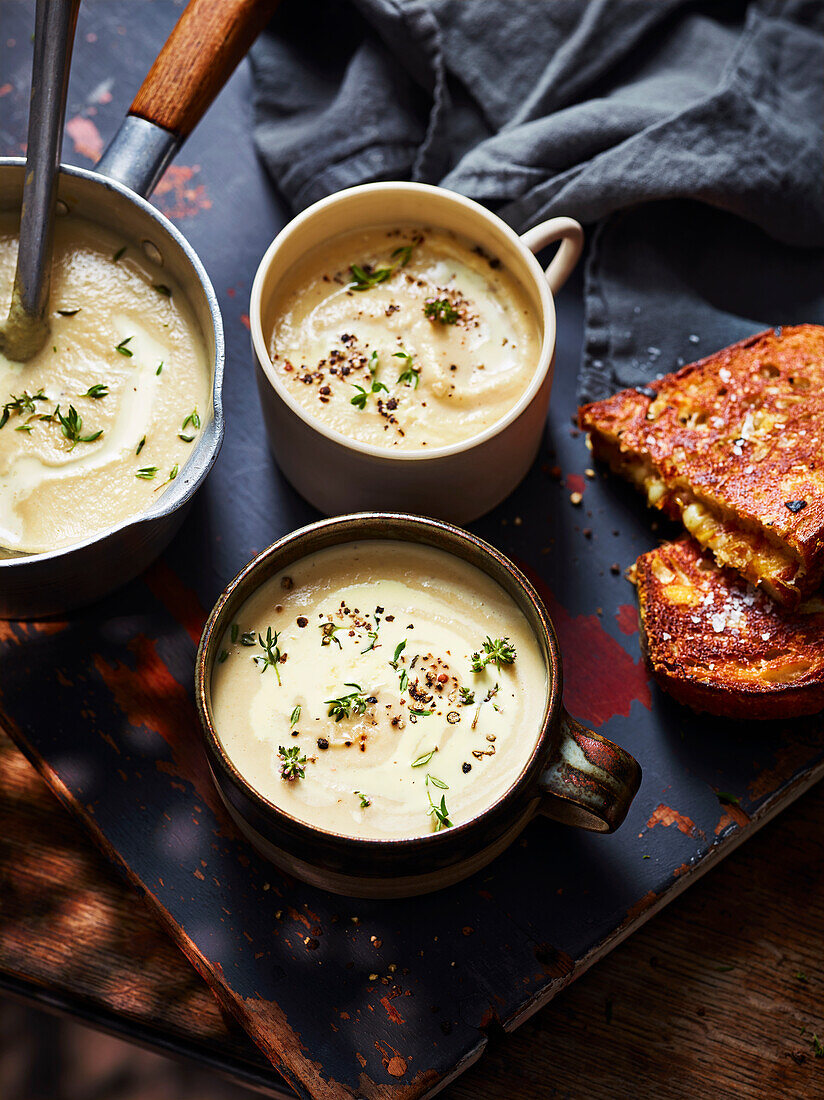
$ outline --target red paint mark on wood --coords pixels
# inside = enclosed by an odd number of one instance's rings
[[[734,824],[740,828],[744,827],[750,822],[751,818],[741,806],[733,804],[725,804],[723,812],[714,830],[715,836],[720,835],[725,829]]]
[[[658,896],[654,891],[650,891],[631,906],[627,911],[626,917],[622,923],[622,927],[635,921],[648,909],[657,901]]]
[[[618,609],[616,615],[617,624],[622,633],[626,635],[631,635],[638,632],[638,617],[637,608],[631,604],[621,604]]]
[[[635,700],[650,710],[652,703],[649,677],[642,658],[633,659],[605,629],[597,615],[571,615],[556,599],[542,578],[529,568],[522,566],[544,600],[555,625],[564,659],[564,698],[569,711],[579,720],[596,727],[617,715],[628,717]]]
[[[248,330],[250,330],[250,319],[247,313],[242,313],[240,316],[240,320],[244,327]]]
[[[652,813],[647,823],[647,828],[652,828],[658,825],[669,827],[673,825],[683,834],[694,838],[706,835],[694,823],[689,817],[662,803]]]
[[[195,592],[183,583],[179,576],[160,558],[144,575],[144,581],[155,596],[186,631],[196,646],[199,642],[201,632],[208,613],[203,609]]]
[[[222,823],[226,820],[225,812],[212,782],[205,755],[201,747],[197,715],[186,691],[175,679],[157,653],[155,641],[139,633],[128,645],[136,660],[135,670],[122,663],[109,664],[100,654],[93,657],[95,667],[111,692],[115,702],[130,725],[145,727],[162,736],[172,751],[174,775],[190,783]],[[158,761],[158,766],[165,764],[163,771],[173,772],[168,762]]]
[[[388,996],[381,997],[381,1003],[384,1007],[390,1019],[396,1024],[403,1024],[405,1021],[392,1003]]]
[[[69,119],[66,123],[65,129],[72,141],[75,152],[95,163],[99,160],[103,150],[103,139],[95,123],[91,119],[78,115]]]
[[[408,1066],[406,1059],[401,1056],[399,1052],[388,1044],[376,1041],[375,1046],[382,1056],[382,1060],[384,1067],[389,1074],[394,1077],[402,1077],[407,1071]]]
[[[4,83],[0,88],[0,97],[3,97],[10,93],[13,89],[13,85],[9,83]]]
[[[584,494],[586,487],[586,482],[583,476],[575,473],[566,474],[565,481],[566,488],[570,491]]]
[[[194,178],[200,170],[200,165],[189,166],[176,164],[168,168],[157,185],[154,194],[162,211],[173,220],[194,216],[202,210],[211,208],[211,200],[207,197],[205,185],[193,183]]]
[[[782,734],[781,744],[776,748],[775,759],[772,766],[763,770],[748,786],[748,792],[752,801],[773,793],[789,781],[800,771],[806,768],[819,756],[824,745],[824,726],[810,731],[802,737],[792,734]]]

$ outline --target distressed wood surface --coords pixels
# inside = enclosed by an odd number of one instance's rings
[[[444,1100],[518,1100],[561,1097],[714,1100],[721,1095],[763,1100],[824,1097],[824,1058],[816,1059],[813,1035],[824,1035],[824,788],[818,786],[682,898],[510,1036],[494,1036],[484,1059],[444,1092]],[[65,1010],[108,1030],[206,1063],[275,1097],[286,1096],[265,1058],[225,1013],[147,908],[58,804],[28,761],[0,734],[0,877],[4,891],[0,922],[0,984],[35,1003]]]
[[[527,569],[549,604],[565,656],[565,700],[570,712],[633,751],[644,767],[645,781],[623,829],[601,838],[536,820],[509,852],[474,879],[432,898],[402,903],[353,903],[292,883],[255,856],[226,819],[204,765],[192,700],[193,654],[206,609],[239,567],[280,534],[316,517],[283,481],[268,455],[249,362],[247,303],[253,268],[285,217],[251,149],[249,71],[242,66],[159,186],[154,199],[181,225],[214,278],[227,330],[227,435],[222,453],[181,532],[161,562],[122,592],[63,623],[0,627],[0,714],[3,723],[111,860],[139,887],[181,950],[268,1058],[304,1097],[397,1099],[429,1096],[492,1046],[500,1029],[513,1030],[798,795],[824,771],[824,724],[821,719],[758,727],[697,719],[654,691],[640,661],[632,594],[620,572],[656,538],[643,505],[626,486],[588,473],[591,460],[578,433],[569,428],[581,334],[580,283],[569,286],[559,298],[557,372],[548,432],[539,460],[517,493],[474,528]],[[88,166],[116,127],[178,11],[168,0],[141,5],[91,0],[82,8],[69,108],[67,158]],[[3,152],[20,152],[28,93],[30,4],[4,0],[1,51],[8,80],[0,88]],[[644,1012],[651,978],[643,969],[636,974],[635,995]],[[660,1037],[662,1017],[650,1013],[645,1030]],[[750,1020],[733,1019],[744,1050]],[[597,1057],[589,1052],[578,1060],[584,1074]],[[174,1034],[171,1018],[159,1030]]]

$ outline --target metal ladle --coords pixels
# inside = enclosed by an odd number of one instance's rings
[[[80,0],[36,0],[34,51],[25,176],[16,272],[8,318],[0,336],[0,349],[10,360],[27,361],[42,348],[49,334],[48,312],[59,164],[64,125],[71,55]]]

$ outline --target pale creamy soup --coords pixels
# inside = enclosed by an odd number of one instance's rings
[[[274,325],[268,342],[272,363],[292,396],[307,413],[352,440],[400,451],[418,451],[463,441],[494,425],[513,408],[530,383],[540,356],[541,338],[535,315],[520,284],[498,261],[462,238],[445,231],[407,226],[352,231],[306,253],[280,289],[273,309]]]
[[[399,542],[366,540],[324,550],[299,562],[261,586],[246,602],[223,639],[211,682],[214,725],[226,752],[240,773],[262,796],[305,823],[350,836],[367,838],[418,837],[464,822],[495,802],[512,785],[533,752],[542,723],[548,690],[546,668],[539,645],[522,612],[499,586],[479,570],[443,551]]]
[[[179,287],[160,266],[150,262],[140,247],[82,219],[63,217],[57,222],[50,304],[51,332],[44,348],[29,362],[19,363],[0,357],[0,555],[43,552],[73,544],[147,510],[181,472],[211,411],[211,371],[203,338]],[[17,218],[7,214],[0,218],[0,310],[5,318],[11,296],[17,252]]]

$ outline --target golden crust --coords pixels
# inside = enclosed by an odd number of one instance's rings
[[[722,569],[688,535],[641,555],[632,570],[639,602],[642,642],[647,663],[658,684],[677,700],[695,709],[737,719],[781,719],[816,713],[824,708],[824,601],[815,598],[802,605],[796,613],[788,613],[730,569]]]
[[[719,563],[732,566],[787,607],[793,607],[818,588],[824,575],[824,326],[802,325],[762,332],[639,389],[629,389],[578,410],[581,427],[591,433],[594,453],[645,490],[651,503],[684,522],[703,546],[711,548]]]

